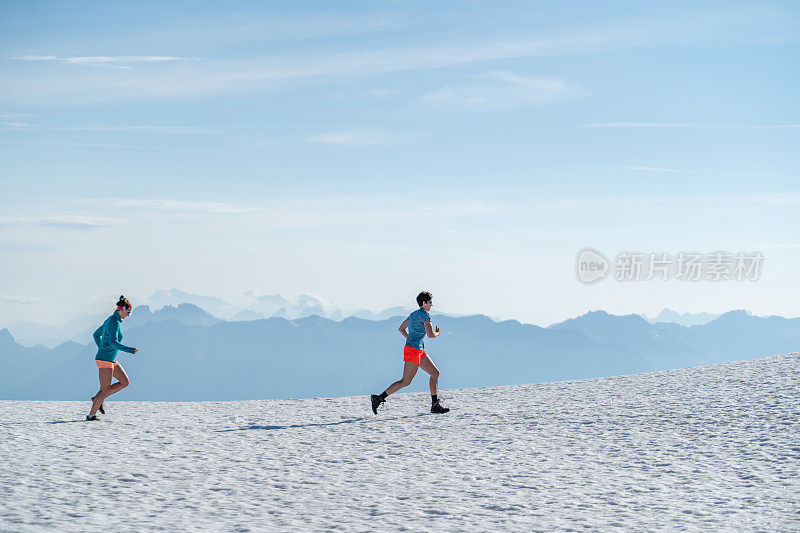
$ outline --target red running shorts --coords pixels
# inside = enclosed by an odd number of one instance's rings
[[[410,362],[419,365],[422,357],[427,356],[426,352],[423,350],[414,348],[410,346],[404,346],[404,356],[403,358],[404,362]]]

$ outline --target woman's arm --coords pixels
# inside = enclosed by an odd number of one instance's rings
[[[93,334],[93,337],[95,342],[98,347],[99,348],[101,344],[101,340],[103,327],[105,325],[101,325]]]
[[[407,327],[409,322],[407,317],[400,326],[399,325],[398,331],[402,334],[404,338],[408,337]]]
[[[431,321],[425,321],[424,324],[427,336],[430,338],[435,338],[441,334],[441,332],[438,326],[437,326],[435,332],[433,329],[431,323]]]

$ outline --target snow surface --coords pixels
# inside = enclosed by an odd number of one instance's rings
[[[0,531],[87,530],[329,530],[532,530],[577,529],[800,530],[800,354],[794,353],[746,361],[617,377],[519,386],[445,391],[442,395],[454,411],[446,415],[427,414],[428,395],[418,393],[393,395],[377,418],[367,411],[367,396],[354,398],[192,403],[108,402],[108,413],[100,423],[82,422],[90,403],[0,401]]]

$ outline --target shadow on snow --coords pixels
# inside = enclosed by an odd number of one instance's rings
[[[228,432],[254,430],[277,430],[299,428],[320,427],[347,424],[363,421],[369,421],[370,417],[359,417],[348,419],[335,422],[315,423],[304,424],[282,425],[275,426],[271,425],[253,425],[237,428],[221,430],[217,430],[217,432]],[[376,421],[386,421],[408,419],[416,418],[429,415],[427,412],[415,415],[400,416],[391,418],[372,418]]]

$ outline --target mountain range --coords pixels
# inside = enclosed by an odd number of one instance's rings
[[[124,343],[141,349],[137,355],[119,354],[133,385],[113,398],[117,399],[158,400],[232,400],[355,395],[379,392],[401,375],[403,339],[396,330],[404,315],[378,321],[351,317],[338,321],[314,315],[293,320],[277,317],[247,321],[224,321],[189,303],[174,307],[168,306],[154,312],[142,305],[122,324]],[[511,320],[497,322],[483,315],[465,316],[433,315],[433,321],[443,329],[442,337],[427,340],[426,348],[442,372],[441,388],[482,387],[609,376],[737,360],[799,350],[800,344],[800,318],[756,317],[742,310],[726,313],[704,325],[689,326],[670,323],[651,324],[639,315],[616,316],[599,310],[544,328]],[[0,331],[0,399],[72,400],[90,396],[97,388],[97,372],[92,360],[96,350],[88,330],[87,343],[66,342],[54,348],[20,346],[6,328]],[[427,380],[421,375],[410,390],[427,390]]]
[[[678,313],[675,311],[665,308],[656,316],[652,318],[649,318],[643,315],[642,316],[651,323],[668,322],[676,323],[684,326],[701,325],[709,322],[719,317],[721,315],[702,312],[703,313]]]
[[[155,291],[136,306],[137,310],[147,307],[151,313],[164,309],[176,308],[184,304],[191,304],[204,310],[208,317],[204,318],[204,325],[221,321],[249,321],[275,317],[293,320],[315,315],[338,321],[351,317],[378,321],[406,314],[408,309],[402,306],[396,306],[377,311],[363,308],[337,306],[315,295],[302,294],[293,299],[286,298],[278,294],[256,295],[250,292],[244,294],[248,301],[240,305],[234,305],[218,297],[196,294],[176,289]],[[81,343],[105,317],[101,314],[79,313],[60,326],[48,325],[29,320],[16,320],[0,324],[0,329],[7,328],[19,344],[32,347],[38,345],[53,348],[68,340]],[[685,326],[706,324],[721,315],[706,313],[679,313],[665,308],[655,317],[640,316],[652,324],[670,322]],[[465,316],[460,314],[444,313],[450,316]],[[496,317],[489,317],[496,322],[501,320]],[[187,322],[178,317],[179,321]]]
[[[135,302],[135,309],[161,310],[168,308],[176,308],[184,304],[189,304],[202,309],[211,317],[206,321],[248,321],[273,317],[296,319],[315,315],[339,321],[351,316],[371,320],[381,320],[406,313],[406,307],[397,306],[377,311],[363,308],[336,306],[317,296],[308,294],[302,294],[291,300],[278,294],[258,295],[247,293],[248,303],[238,306],[217,297],[195,294],[175,289],[155,291],[141,302]],[[61,326],[48,325],[29,320],[15,320],[0,324],[0,329],[5,328],[9,330],[19,344],[32,347],[38,344],[51,349],[66,341],[83,342],[105,316],[101,314],[80,313]]]

